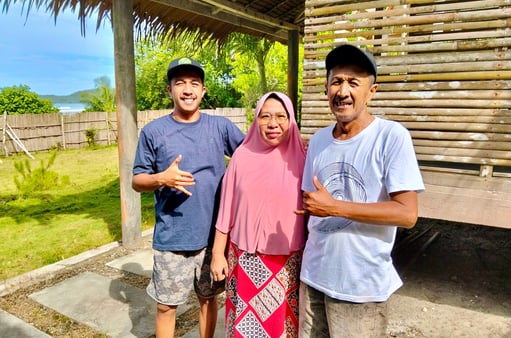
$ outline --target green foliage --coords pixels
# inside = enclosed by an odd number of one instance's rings
[[[206,70],[205,85],[207,90],[206,95],[201,104],[201,108],[232,107],[239,107],[241,95],[232,85],[233,80],[231,72],[232,66],[229,61],[229,56],[228,52],[209,41],[198,44],[195,36],[188,34],[165,40],[146,39],[137,42],[135,59],[136,73],[136,80],[137,110],[167,109],[172,107],[171,99],[166,90],[168,84],[166,75],[169,62],[176,57],[188,56],[198,60]]]
[[[219,107],[240,107],[242,103],[241,99],[242,95],[233,85],[235,79],[232,74],[233,68],[229,49],[222,48],[210,47],[201,51],[199,58],[204,65],[206,77],[205,81],[207,91],[202,103],[202,107],[212,109]]]
[[[248,38],[240,34],[234,34],[229,42],[229,47],[236,51],[233,57],[233,64],[234,66],[233,75],[236,79],[233,85],[239,91],[244,93],[243,102],[244,107],[248,109],[254,108],[257,101],[264,93],[275,90],[287,93],[287,47],[279,43],[274,43],[264,40],[259,40],[252,37]]]
[[[48,159],[46,165],[42,159],[38,168],[32,169],[29,160],[27,159],[23,161],[15,161],[14,165],[16,172],[22,177],[16,176],[14,178],[14,182],[18,192],[18,197],[25,198],[30,194],[39,191],[45,191],[69,183],[69,178],[67,177],[60,178],[58,174],[54,171],[50,170],[50,168],[54,163],[57,155],[57,151],[53,151]]]
[[[97,145],[96,137],[97,133],[96,129],[95,129],[92,127],[88,128],[90,129],[85,130],[85,136],[89,147],[96,147]]]
[[[264,69],[254,63],[250,53],[243,52],[242,48],[238,48],[236,53],[233,54],[232,60],[233,70],[232,74],[235,79],[233,86],[240,92],[244,93],[242,101],[243,105],[247,110],[247,122],[251,123],[253,119],[253,110],[258,99],[265,93],[269,91],[279,91],[287,94],[287,78],[288,74],[287,55],[287,46],[280,43],[275,43],[265,52],[261,50],[261,53],[266,53],[264,60]],[[303,70],[303,49],[300,47],[299,64],[298,74],[302,74]],[[298,75],[298,107],[300,107],[302,82],[302,77]],[[266,86],[262,86],[261,68],[265,71]],[[298,120],[300,120],[300,111],[298,111]],[[264,48],[263,44],[257,48]],[[239,44],[239,42],[234,43]]]
[[[172,42],[167,43],[159,40],[147,39],[137,41],[135,56],[136,88],[137,110],[150,110],[165,109],[169,108],[171,104],[171,100],[166,91],[167,84],[166,73],[168,64],[176,53]]]
[[[31,113],[35,114],[50,113],[60,112],[58,108],[53,106],[51,101],[48,99],[42,99],[35,92],[31,92],[29,87],[25,85],[6,87],[0,89],[0,114],[5,111],[9,114],[24,114]]]
[[[207,40],[197,43],[197,37],[189,34],[162,41],[149,38],[137,41],[135,54],[137,109],[142,110],[168,109],[172,107],[172,103],[166,91],[167,84],[166,73],[169,62],[176,57],[189,56],[196,59],[203,64],[206,76],[205,83],[207,90],[206,95],[201,104],[201,108],[231,107],[245,107],[250,115],[250,110],[254,108],[257,101],[264,93],[275,90],[287,93],[288,63],[287,46],[251,36],[236,33],[231,35],[226,43],[222,47]],[[299,74],[303,72],[303,50],[300,49]],[[298,101],[301,102],[301,92],[298,92]],[[298,88],[302,88],[300,75]]]
[[[116,110],[116,102],[115,89],[112,88],[110,84],[110,79],[106,76],[102,76],[94,80],[95,86],[95,90],[92,92],[84,92],[80,94],[80,101],[86,105],[85,111],[94,112],[112,112]]]

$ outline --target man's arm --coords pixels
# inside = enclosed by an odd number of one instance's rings
[[[333,198],[324,186],[314,176],[313,183],[317,190],[313,192],[303,192],[303,206],[304,210],[298,213],[308,214],[321,217],[331,216],[338,217],[342,217],[363,223],[379,225],[395,225],[406,228],[412,228],[416,223],[418,216],[418,208],[417,193],[414,191],[403,191],[392,193],[390,201],[371,203],[361,203],[337,200]]]
[[[178,190],[189,196],[192,194],[184,187],[196,185],[192,174],[188,172],[180,170],[178,166],[183,156],[179,155],[169,167],[165,171],[153,174],[143,173],[134,175],[132,179],[132,188],[138,192],[150,192],[165,186]]]

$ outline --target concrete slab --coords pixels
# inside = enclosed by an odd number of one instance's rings
[[[131,286],[117,280],[113,280],[91,272],[85,272],[74,277],[30,295],[32,299],[64,315],[91,327],[100,332],[112,337],[148,337],[154,334],[154,326],[156,303],[146,294],[145,290]],[[178,313],[186,311],[187,306],[180,306]]]
[[[49,279],[62,270],[95,256],[102,254],[119,246],[120,242],[113,242],[108,244],[85,252],[80,254],[37,269],[0,282],[0,297],[14,292],[23,287]]]
[[[139,250],[128,255],[119,258],[107,263],[106,265],[117,269],[145,276],[150,278],[152,274],[153,264],[153,256],[152,249],[145,249],[143,250]]]
[[[0,337],[19,338],[31,337],[32,338],[52,338],[48,335],[29,324],[14,316],[0,309]]]

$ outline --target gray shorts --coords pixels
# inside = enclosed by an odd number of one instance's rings
[[[153,254],[154,260],[152,278],[146,290],[149,296],[159,303],[167,305],[180,305],[187,301],[193,286],[198,297],[204,299],[209,299],[221,293],[225,290],[225,281],[217,282],[212,281],[210,273],[211,249],[203,249],[195,251],[181,251],[177,252],[153,250]]]
[[[299,292],[299,338],[315,338],[319,337],[332,338],[362,337],[367,338],[380,338],[387,337],[386,333],[388,322],[388,315],[387,302],[371,303],[352,303],[334,299],[327,296],[323,293],[301,282]]]

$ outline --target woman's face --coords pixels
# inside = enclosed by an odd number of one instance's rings
[[[270,145],[277,145],[287,138],[289,126],[289,117],[283,104],[278,100],[274,98],[269,98],[264,103],[258,116],[258,124],[261,137]]]

